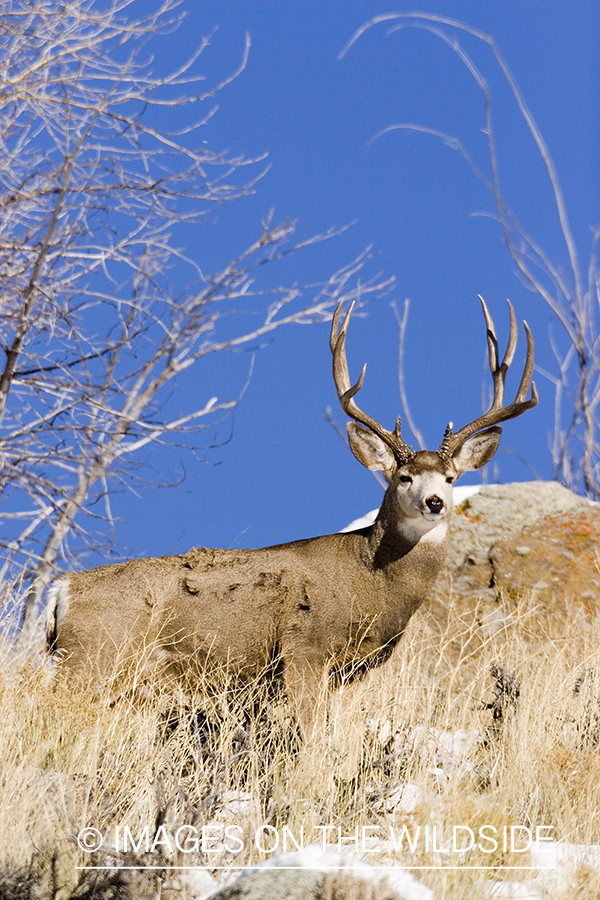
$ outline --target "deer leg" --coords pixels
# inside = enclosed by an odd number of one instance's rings
[[[327,690],[328,670],[322,661],[314,662],[305,657],[301,658],[284,659],[284,676],[288,697],[293,707],[304,741],[308,744],[316,746],[324,740],[325,736],[327,720]]]
[[[354,778],[360,770],[363,750],[364,719],[362,711],[362,699],[368,692],[368,679],[356,680],[348,684],[344,684],[332,694],[330,702],[330,718],[334,751],[339,761],[338,766],[338,776],[347,779]]]

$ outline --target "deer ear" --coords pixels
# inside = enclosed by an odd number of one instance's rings
[[[500,426],[493,426],[484,431],[469,438],[461,444],[453,456],[452,461],[459,475],[467,471],[473,471],[480,468],[490,461],[497,449],[502,431]]]
[[[390,481],[397,468],[396,460],[392,451],[378,435],[357,423],[351,422],[347,424],[350,447],[357,460],[368,469],[382,471],[386,479]]]

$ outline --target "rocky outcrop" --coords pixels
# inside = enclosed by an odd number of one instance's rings
[[[440,580],[437,591],[447,591],[451,587],[454,593],[461,595],[475,594],[490,599],[512,592],[534,591],[543,596],[551,592],[553,596],[577,596],[584,602],[600,607],[600,504],[592,503],[554,482],[526,482],[483,487],[457,507],[453,517],[445,579]]]
[[[583,607],[588,607],[590,612],[598,612],[600,597],[600,510],[575,507],[561,515],[548,517],[520,533],[500,539],[492,547],[490,553],[494,587],[498,592],[532,590],[537,597],[547,602],[551,599],[555,603],[561,599],[576,598]]]

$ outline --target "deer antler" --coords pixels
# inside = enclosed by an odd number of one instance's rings
[[[517,326],[512,304],[508,301],[510,316],[510,333],[508,346],[502,362],[498,366],[498,344],[493,322],[483,298],[479,295],[486,323],[490,367],[494,388],[494,397],[488,412],[466,425],[453,435],[452,431],[453,423],[449,423],[437,454],[444,460],[450,459],[456,450],[467,438],[484,429],[516,417],[538,404],[538,395],[534,384],[531,380],[534,361],[534,344],[528,324],[524,322],[527,340],[527,356],[521,382],[515,400],[508,406],[502,407],[506,373],[513,359],[517,341]],[[526,401],[526,395],[531,381],[531,398]]]
[[[339,322],[342,304],[340,301],[333,316],[330,340],[330,346],[333,356],[333,375],[341,407],[346,414],[378,435],[392,451],[399,465],[402,465],[414,456],[415,452],[406,444],[401,435],[401,420],[398,416],[394,432],[386,430],[373,418],[360,410],[353,398],[362,387],[366,371],[366,364],[364,365],[358,380],[354,386],[351,385],[345,350],[345,339],[350,319],[354,306],[354,301],[351,305],[340,329]]]

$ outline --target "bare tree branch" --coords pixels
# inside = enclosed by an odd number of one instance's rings
[[[129,0],[38,0],[34,3],[0,0],[0,27],[4,44],[0,59],[0,331],[5,358],[0,377],[0,486],[3,496],[4,573],[20,574],[26,566],[31,580],[27,617],[32,626],[43,589],[63,561],[72,564],[79,551],[108,549],[115,533],[109,494],[118,486],[144,484],[144,464],[139,452],[153,443],[171,443],[195,451],[202,431],[215,426],[239,401],[240,397],[217,398],[199,389],[173,412],[169,404],[179,377],[214,353],[255,346],[280,326],[328,320],[339,300],[380,293],[390,284],[379,276],[360,281],[359,274],[370,259],[370,250],[314,285],[262,285],[262,269],[340,233],[340,228],[293,243],[294,222],[273,223],[272,211],[246,245],[219,271],[185,247],[186,229],[206,226],[213,207],[253,193],[265,170],[264,156],[249,160],[239,153],[211,151],[202,138],[202,127],[215,113],[214,97],[244,72],[251,44],[247,34],[236,70],[211,86],[199,66],[212,36],[202,39],[195,53],[168,75],[156,75],[148,43],[179,26],[178,0],[162,0],[156,11],[135,20]]]
[[[402,405],[406,419],[411,430],[421,449],[425,449],[426,445],[422,434],[415,423],[409,406],[404,375],[404,344],[410,304],[410,300],[405,297],[403,314],[400,315],[397,305],[394,300],[391,305],[395,314],[399,329],[398,364],[398,371],[399,389]]]

